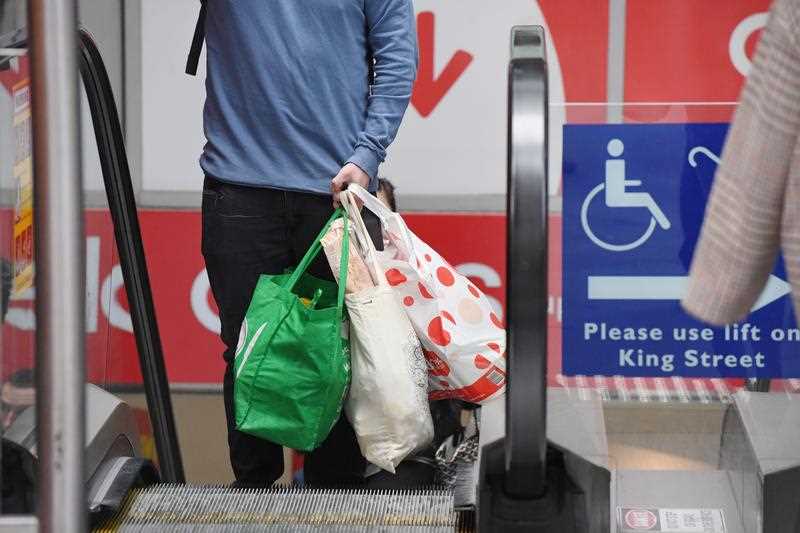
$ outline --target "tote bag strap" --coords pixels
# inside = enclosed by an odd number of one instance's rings
[[[315,239],[302,259],[284,286],[288,291],[293,291],[300,278],[307,270],[319,254],[322,249],[321,240],[329,231],[331,226],[337,219],[342,218],[344,223],[344,232],[342,242],[342,250],[340,262],[340,278],[339,278],[337,299],[338,317],[342,319],[347,275],[347,268],[349,260],[349,220],[342,208],[338,208],[333,214]]]
[[[361,215],[360,210],[356,204],[352,193],[349,189],[340,193],[340,200],[348,216],[354,225],[354,233],[361,249],[365,257],[365,260],[375,283],[379,286],[384,287],[388,287],[388,283],[378,261],[377,252]]]

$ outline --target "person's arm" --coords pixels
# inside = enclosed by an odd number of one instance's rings
[[[800,44],[797,37],[800,23],[796,0],[777,0],[773,6],[768,23],[759,42],[751,71],[729,133],[709,201],[702,232],[693,260],[684,307],[690,314],[713,324],[731,323],[747,315],[760,294],[774,266],[779,249],[781,229],[795,235],[800,228],[794,205],[785,210],[785,202],[798,198],[797,183],[789,183],[790,168],[800,169],[800,158],[797,153],[800,125]]]
[[[378,167],[385,159],[387,149],[394,139],[410,100],[416,75],[418,60],[416,27],[412,0],[365,0],[365,12],[367,23],[367,39],[375,61],[374,70],[374,81],[369,98],[365,125],[345,166],[332,182],[332,189],[335,199],[346,183],[355,182],[367,188],[377,182]]]

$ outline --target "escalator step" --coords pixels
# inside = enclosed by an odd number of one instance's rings
[[[314,532],[331,531],[336,532],[397,531],[466,532],[471,530],[471,517],[454,511],[453,496],[450,491],[439,489],[404,491],[335,490],[291,488],[252,489],[236,489],[225,487],[162,484],[131,491],[119,513],[94,531],[109,532],[226,531]]]

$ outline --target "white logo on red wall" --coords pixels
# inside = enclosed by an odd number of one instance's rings
[[[768,17],[767,12],[753,14],[747,17],[738,24],[732,33],[729,44],[729,56],[734,66],[741,75],[746,77],[749,73],[751,65],[751,60],[760,32],[766,25]]]
[[[719,4],[714,2],[628,2],[626,13],[624,95],[627,102],[737,102],[745,75],[749,70],[752,56],[760,31],[766,21],[765,13],[771,0],[743,0],[736,2],[725,2],[725,9],[719,9]],[[685,110],[684,122],[726,121],[730,118],[731,106],[721,106],[719,110],[711,106],[683,106]],[[628,108],[625,117],[643,122],[663,120],[667,117],[658,117],[653,110]]]
[[[221,330],[221,323],[210,293],[210,285],[207,272],[204,268],[195,278],[191,290],[191,307],[195,316],[203,327],[213,333],[219,334]]]
[[[170,380],[178,382],[215,383],[221,379],[223,366],[222,354],[224,347],[219,339],[220,321],[200,252],[200,215],[194,212],[141,211],[140,218],[156,312]],[[113,231],[108,213],[90,210],[87,214],[86,265],[86,293],[87,365],[91,379],[117,383],[134,383],[141,379],[131,316],[118,256],[113,247]],[[415,215],[405,217],[443,256],[450,258],[460,272],[468,277],[487,295],[497,316],[502,319],[504,248],[496,236],[504,234],[503,216]],[[32,365],[35,318],[33,308],[35,293],[33,289],[12,298],[5,322],[2,368],[4,374]],[[164,228],[170,228],[180,239],[164,238]]]

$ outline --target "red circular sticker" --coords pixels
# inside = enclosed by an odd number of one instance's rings
[[[485,369],[491,366],[491,362],[487,358],[480,354],[477,354],[474,359],[475,366],[479,369]]]
[[[418,284],[418,288],[423,298],[428,299],[433,299],[433,297],[424,285],[420,282]]]
[[[503,325],[501,321],[497,315],[494,313],[490,313],[490,318],[493,324],[498,328],[503,329]]]
[[[454,284],[455,280],[453,273],[448,269],[444,267],[439,267],[437,270],[437,275],[439,282],[445,286],[451,286]]]
[[[630,510],[625,513],[624,518],[625,524],[628,528],[636,530],[650,530],[657,524],[657,517],[651,510]]]
[[[429,339],[434,343],[440,346],[446,346],[450,344],[451,340],[450,334],[443,328],[442,319],[441,317],[437,316],[429,323],[427,331]]]
[[[392,268],[385,273],[387,280],[391,286],[396,286],[406,282],[407,278],[396,268]]]

